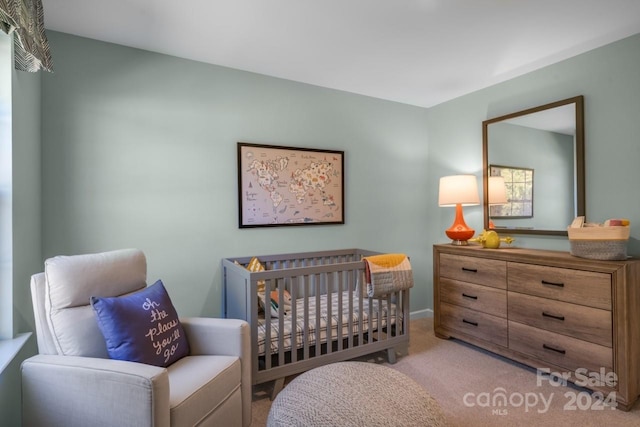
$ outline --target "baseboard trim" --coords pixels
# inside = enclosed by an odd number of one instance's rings
[[[421,310],[410,312],[410,320],[413,320],[423,318],[431,318],[435,315],[434,314],[432,309],[425,309]]]

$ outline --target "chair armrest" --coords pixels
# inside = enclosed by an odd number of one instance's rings
[[[226,355],[239,357],[241,362],[241,380],[243,407],[243,418],[251,420],[252,378],[252,363],[250,329],[249,325],[246,321],[238,319],[190,317],[180,319],[187,337],[192,355]]]
[[[247,351],[250,351],[250,331],[247,322],[237,319],[208,318],[200,317],[189,317],[187,318],[181,318],[180,321],[185,330],[190,349],[191,355],[224,355],[237,356],[242,358],[248,356]]]
[[[22,374],[23,426],[93,426],[106,425],[129,426],[169,426],[170,419],[169,386],[168,372],[164,368],[132,362],[87,357],[48,355],[37,355],[24,361],[21,366]]]

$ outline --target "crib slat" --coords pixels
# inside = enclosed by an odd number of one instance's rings
[[[284,343],[285,333],[284,318],[285,314],[284,295],[284,289],[283,291],[284,284],[281,280],[280,283],[277,287],[278,295],[278,331],[280,331],[278,335],[278,365],[280,366],[284,364],[286,351]]]
[[[326,348],[326,354],[332,353],[332,344],[333,326],[332,295],[333,287],[332,273],[325,273],[321,276],[325,279],[324,280],[326,288],[325,299],[326,297],[327,313],[326,338],[327,343]],[[320,312],[318,312],[316,317],[320,318]],[[320,345],[320,349],[322,349],[322,345]]]
[[[374,300],[371,298],[369,298],[369,303],[367,309],[367,338],[368,338],[367,342],[373,342],[374,340],[372,323],[373,321],[373,312]]]
[[[309,276],[305,276],[304,279],[304,324],[303,343],[304,341],[303,350],[303,359],[309,359],[309,301],[310,289]]]
[[[298,288],[300,276],[290,278],[291,287],[290,294],[292,299],[291,310],[291,363],[296,363],[298,359],[298,353],[296,349],[298,348],[297,318],[298,315],[297,310],[297,306],[296,302],[298,298]],[[297,284],[294,287],[294,278]]]
[[[271,317],[268,312],[269,308],[268,304],[265,304],[265,314],[264,312],[265,319],[265,345],[264,343],[265,351],[265,369],[271,369],[271,335],[272,331],[271,324]],[[265,299],[267,295],[269,295],[271,284],[271,280],[265,280]]]
[[[343,286],[344,272],[340,272],[342,273],[337,273],[337,296],[338,300],[337,309],[338,316],[337,331],[337,351],[343,351],[343,313],[344,315]]]
[[[386,320],[387,338],[391,338],[391,337],[395,336],[394,329],[392,326],[392,320],[391,316],[393,316],[392,309],[392,300],[394,297],[397,301],[398,292],[395,292],[387,295],[386,304]]]
[[[352,348],[356,346],[358,341],[357,333],[358,327],[358,319],[354,317],[355,311],[355,307],[359,304],[358,299],[358,286],[357,282],[350,282],[349,307],[349,316],[350,346]]]
[[[314,279],[315,289],[315,314],[316,312],[315,321],[315,344],[316,342],[315,356],[318,356],[321,352],[321,336],[322,332],[321,325],[321,318],[320,314],[321,310],[321,296],[319,291],[318,293],[319,284],[315,282],[317,281],[318,275],[313,275],[312,278]]]
[[[358,314],[359,312],[358,321],[359,325],[357,345],[363,345],[364,343],[364,298],[366,293],[365,288],[366,290],[366,282],[363,287],[358,293]],[[370,312],[369,315],[370,318]]]
[[[376,336],[378,340],[383,341],[387,339],[387,335],[385,331],[383,320],[384,314],[386,307],[386,303],[388,295],[382,297],[378,299],[378,308],[375,321],[374,327],[377,331]]]

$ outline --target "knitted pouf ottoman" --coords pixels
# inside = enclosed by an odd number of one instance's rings
[[[361,362],[340,362],[316,368],[306,372],[293,379],[274,399],[268,416],[267,427],[283,427],[338,426],[342,427],[411,426],[446,426],[446,421],[440,406],[422,387],[409,377],[393,369],[373,363]]]

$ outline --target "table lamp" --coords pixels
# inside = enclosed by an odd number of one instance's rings
[[[505,204],[508,202],[507,198],[506,187],[504,179],[502,176],[490,176],[488,184],[488,202],[490,205],[495,204]]]
[[[499,205],[508,203],[506,188],[505,182],[503,176],[490,176],[488,183],[488,205]],[[493,229],[496,227],[490,217],[489,220],[489,229]],[[489,214],[491,210],[489,207]]]
[[[478,194],[477,179],[475,175],[455,175],[440,178],[439,189],[439,206],[443,207],[456,206],[456,215],[453,225],[445,231],[446,235],[452,240],[451,244],[456,245],[468,245],[467,240],[473,237],[475,230],[468,227],[464,220],[462,206],[468,206],[477,205],[480,203]]]

